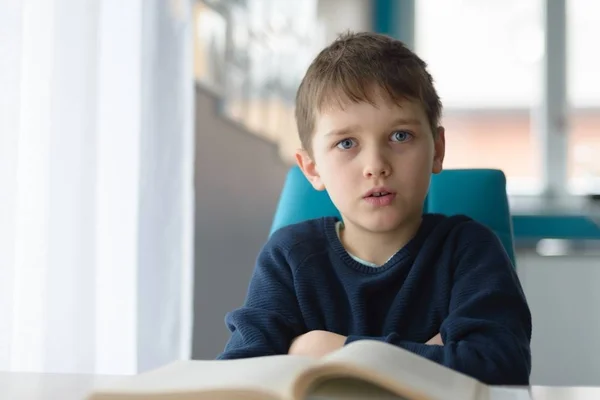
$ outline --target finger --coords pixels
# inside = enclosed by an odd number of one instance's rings
[[[439,333],[436,335],[427,342],[426,343],[426,344],[435,345],[443,345],[442,339],[440,333]]]

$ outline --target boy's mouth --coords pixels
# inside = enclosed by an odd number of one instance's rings
[[[390,194],[392,193],[387,192],[383,191],[385,192],[377,192],[373,193],[369,196],[367,197],[380,197],[385,196]]]
[[[391,190],[391,189],[383,187],[377,187],[379,188],[374,188],[367,192],[363,197],[365,201],[371,205],[376,207],[380,207],[390,205],[393,201],[395,197],[396,193]]]
[[[391,189],[384,187],[377,187],[372,189],[365,193],[364,198],[376,197],[382,197],[386,196],[395,195],[395,191],[394,193]]]

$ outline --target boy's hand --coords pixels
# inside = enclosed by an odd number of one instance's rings
[[[297,355],[310,356],[319,358],[344,346],[346,340],[346,336],[341,335],[327,331],[315,330],[306,333],[294,339],[289,349],[288,354],[293,355]]]
[[[437,345],[444,346],[441,335],[439,332],[438,334],[425,343],[425,344],[430,345]]]

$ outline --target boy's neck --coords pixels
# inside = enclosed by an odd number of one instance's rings
[[[408,220],[393,231],[381,233],[377,233],[365,230],[348,221],[344,221],[344,227],[340,232],[340,239],[346,250],[353,255],[363,260],[379,265],[383,265],[396,253],[407,244],[416,234],[420,226],[422,219],[421,214],[415,218]]]

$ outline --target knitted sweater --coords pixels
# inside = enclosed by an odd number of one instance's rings
[[[499,240],[488,228],[464,216],[449,217],[425,213],[420,227],[413,239],[382,266],[372,267],[358,261],[345,250],[336,232],[336,218],[328,217],[311,220],[282,228],[273,234],[260,253],[243,306],[227,314],[225,322],[232,335],[218,359],[234,359],[287,353],[293,338],[313,330],[324,330],[347,336],[347,343],[363,339],[379,340],[398,346],[489,384],[506,385],[528,385],[531,366],[531,314],[516,273]],[[443,340],[444,346],[423,344],[439,332]]]

